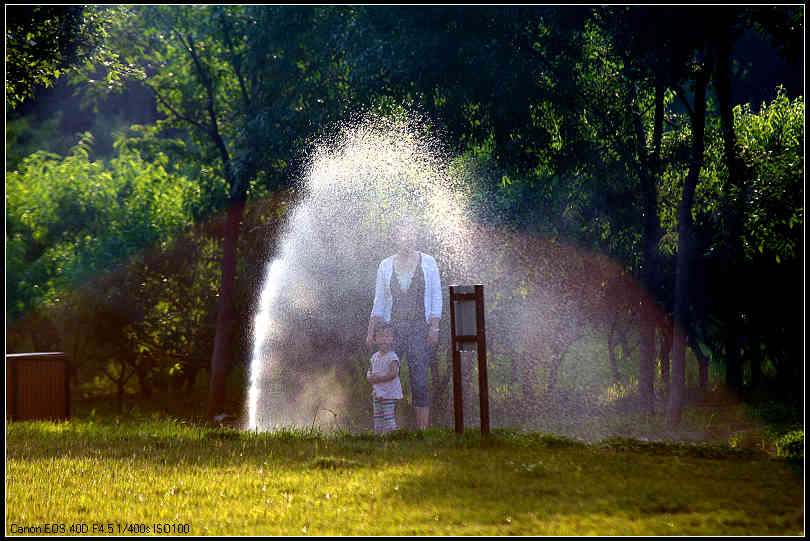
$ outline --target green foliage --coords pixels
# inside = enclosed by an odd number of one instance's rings
[[[802,461],[804,457],[804,451],[805,443],[804,430],[794,430],[780,437],[776,443],[778,455],[796,461]]]
[[[75,80],[82,80],[89,71],[94,71],[102,77],[100,81],[91,80],[90,84],[99,83],[107,90],[122,86],[124,78],[138,75],[129,66],[122,64],[114,51],[105,45],[114,22],[127,17],[127,8],[123,6],[61,6],[57,5],[29,6],[9,6],[6,12],[6,94],[7,106],[13,108],[32,95],[35,85],[51,86],[55,80],[65,73],[72,73]]]
[[[24,158],[39,151],[66,156],[79,140],[80,136],[76,134],[65,134],[59,128],[64,113],[58,112],[52,117],[39,121],[35,118],[27,117],[8,119],[6,123],[6,171],[14,171],[18,169]]]
[[[752,170],[751,186],[747,192],[748,197],[745,228],[746,234],[746,254],[749,259],[757,252],[773,259],[778,263],[800,257],[802,241],[801,226],[804,220],[803,196],[804,182],[804,101],[801,97],[791,100],[781,88],[776,98],[769,104],[764,104],[758,114],[752,114],[748,105],[736,109],[735,116],[738,138],[743,158]]]
[[[90,158],[90,140],[86,137],[65,157],[39,151],[24,159],[18,171],[8,172],[6,180],[7,229],[6,242],[10,256],[7,263],[8,315],[13,319],[46,300],[53,301],[64,295],[70,287],[123,261],[137,251],[165,240],[189,226],[185,205],[193,199],[192,184],[167,170],[165,157],[146,163],[136,151],[126,150],[106,164]]]
[[[749,103],[734,108],[734,123],[738,148],[748,173],[743,192],[732,190],[728,183],[728,176],[718,118],[710,119],[707,131],[706,163],[702,171],[695,207],[695,218],[716,237],[706,240],[709,250],[717,250],[724,241],[723,235],[728,229],[726,207],[736,199],[744,198],[745,215],[744,236],[745,257],[748,261],[765,257],[778,263],[795,259],[798,255],[803,219],[803,207],[802,203],[804,155],[803,145],[804,103],[801,97],[791,100],[781,88],[777,88],[777,95],[771,103],[763,103],[758,113],[753,112]]]
[[[781,435],[792,430],[798,426],[803,425],[803,413],[802,409],[794,405],[772,400],[765,402],[756,404],[749,406],[752,415],[769,425],[776,434]]]
[[[290,169],[304,151],[308,139],[316,129],[343,114],[346,88],[340,79],[344,74],[339,61],[328,55],[324,41],[334,26],[334,9],[286,6],[234,6],[142,6],[134,9],[135,14],[119,30],[116,45],[123,58],[144,71],[146,84],[153,90],[159,109],[166,116],[156,124],[157,132],[181,131],[198,169],[206,169],[216,163],[226,186],[226,197],[217,200],[212,210],[222,210],[226,198],[244,201],[249,194],[254,197],[291,181]],[[206,196],[210,190],[202,182]]]
[[[75,65],[83,58],[91,55],[98,46],[98,26],[85,19],[85,6],[13,6],[7,10],[6,55],[7,76],[6,81],[6,94],[7,102],[12,108],[31,94],[35,84],[50,85],[54,79],[59,77],[60,71]]]

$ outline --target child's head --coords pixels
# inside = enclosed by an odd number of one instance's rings
[[[388,350],[393,347],[394,339],[394,330],[392,324],[385,322],[376,326],[374,333],[374,342],[382,349]]]

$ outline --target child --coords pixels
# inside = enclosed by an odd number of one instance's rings
[[[393,350],[394,338],[393,326],[389,323],[382,323],[375,329],[374,337],[379,349],[371,358],[371,366],[367,373],[367,380],[373,387],[373,416],[375,433],[385,433],[397,429],[395,418],[395,410],[397,401],[403,397],[399,376],[399,359]]]

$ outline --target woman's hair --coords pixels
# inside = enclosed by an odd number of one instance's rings
[[[398,219],[393,225],[392,232],[396,237],[403,229],[408,228],[413,231],[417,239],[423,238],[424,234],[423,227],[419,221],[410,216],[406,216]]]

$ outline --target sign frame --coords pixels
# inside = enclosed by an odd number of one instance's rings
[[[467,347],[474,345],[477,352],[478,361],[481,429],[482,437],[488,437],[490,433],[487,367],[487,358],[484,307],[484,287],[481,283],[473,286],[449,285],[450,305],[451,347],[453,366],[453,386],[455,421],[455,431],[459,434],[463,434],[464,430],[462,389],[461,374],[461,350],[468,351]],[[474,318],[469,312],[474,305]],[[476,324],[470,329],[472,320]]]

